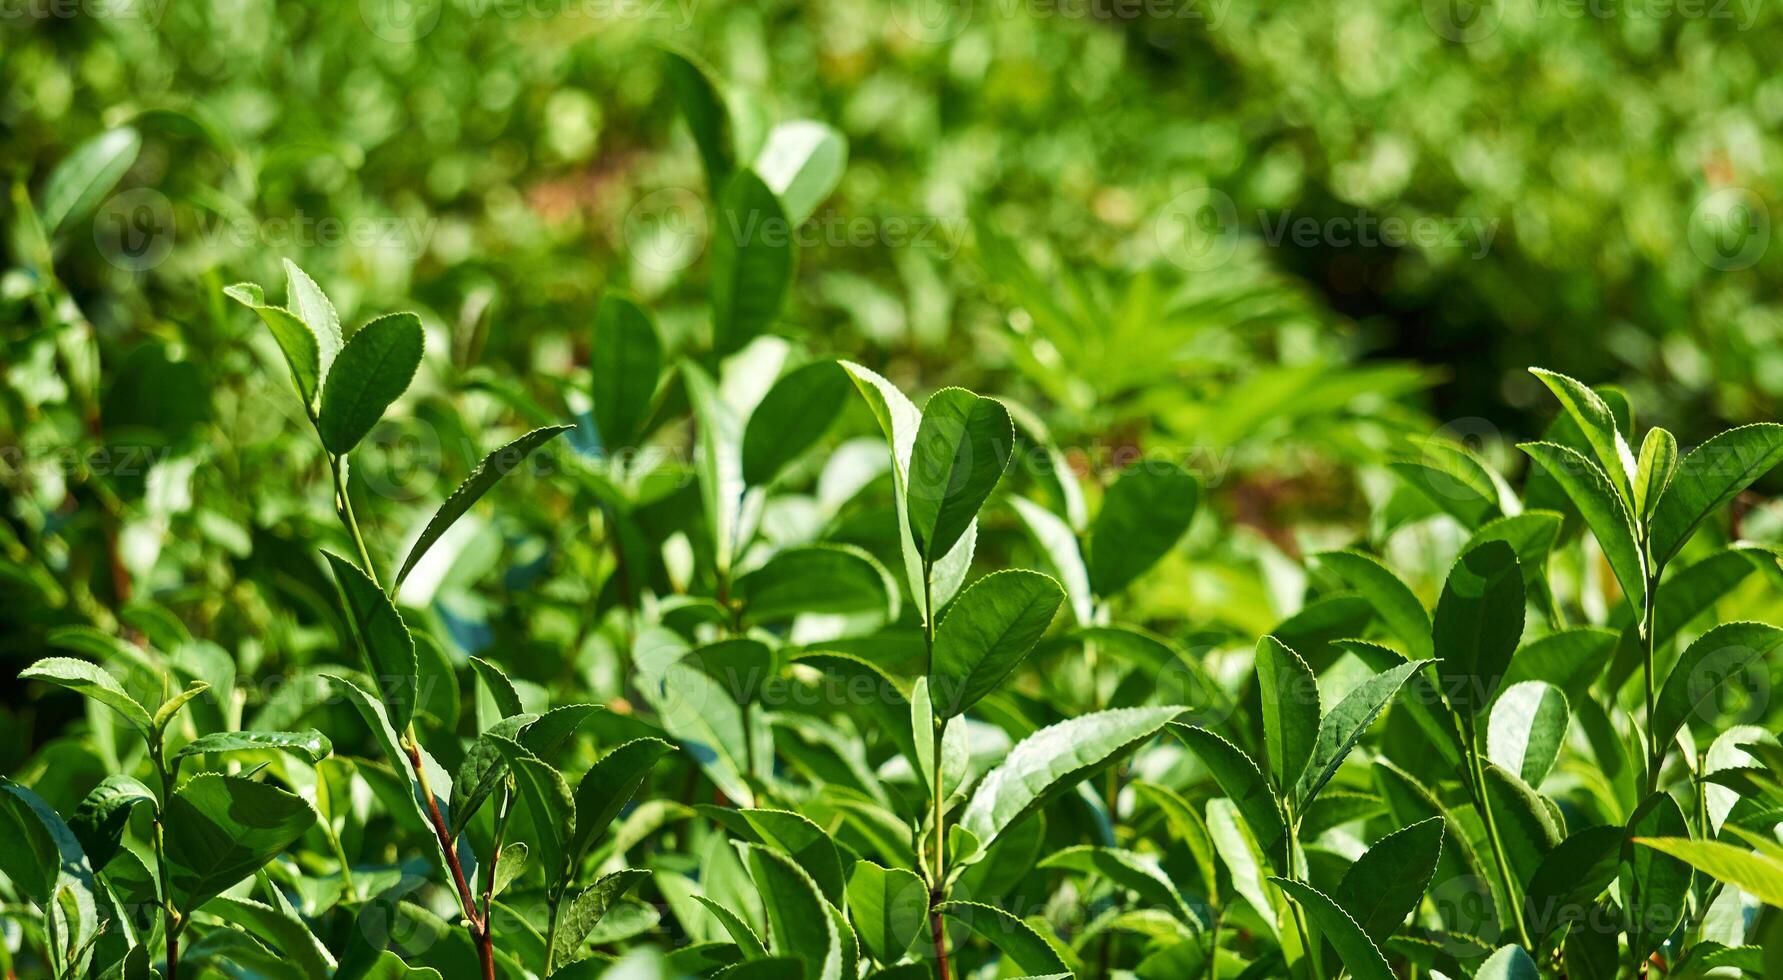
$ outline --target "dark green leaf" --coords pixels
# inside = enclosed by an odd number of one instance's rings
[[[722,355],[738,351],[774,324],[783,308],[792,282],[795,259],[793,230],[777,197],[753,170],[743,169],[730,176],[721,195],[712,255],[713,348]]]
[[[1390,834],[1375,843],[1347,870],[1333,898],[1354,920],[1372,942],[1380,946],[1399,929],[1420,904],[1440,859],[1445,834],[1442,818],[1431,817]]]
[[[1525,917],[1539,940],[1569,922],[1586,929],[1596,924],[1580,917],[1591,910],[1596,900],[1616,879],[1624,828],[1613,826],[1599,826],[1583,829],[1571,834],[1544,857],[1525,888]]]
[[[674,748],[666,742],[653,738],[640,738],[621,744],[596,762],[581,779],[575,791],[576,832],[571,845],[572,860],[579,861],[614,821],[650,773],[657,760]]]
[[[1254,761],[1240,749],[1208,729],[1175,724],[1169,729],[1196,753],[1222,790],[1250,826],[1264,852],[1272,855],[1286,836],[1275,794],[1268,780]]]
[[[1676,661],[1659,692],[1650,724],[1652,738],[1658,746],[1668,746],[1676,733],[1696,714],[1703,711],[1705,703],[1726,682],[1742,675],[1752,664],[1763,664],[1783,643],[1783,630],[1762,623],[1734,622],[1715,627],[1694,641]]]
[[[406,729],[413,715],[415,694],[419,683],[419,664],[412,636],[387,595],[354,563],[331,553],[323,552],[333,570],[348,612],[348,618],[356,630],[368,667],[383,701],[392,727],[400,733]]]
[[[496,735],[491,739],[504,756],[519,788],[519,794],[531,819],[536,836],[530,843],[538,852],[548,889],[561,891],[573,871],[571,845],[577,826],[577,807],[570,790],[560,773],[519,743]]]
[[[1683,918],[1692,880],[1691,866],[1671,853],[1636,843],[1646,838],[1687,838],[1691,832],[1683,812],[1675,798],[1661,791],[1648,796],[1630,816],[1620,851],[1619,879],[1625,917],[1625,930],[1632,955],[1643,960],[1669,938]]]
[[[1050,624],[1065,597],[1062,588],[1051,577],[1027,570],[1004,570],[978,580],[955,600],[936,631],[929,680],[930,693],[937,715],[945,720],[964,712],[997,687],[1028,654]]]
[[[781,377],[754,408],[745,426],[742,444],[743,478],[751,487],[767,484],[786,466],[815,444],[831,426],[839,415],[853,388],[849,375],[835,361],[817,361],[802,366]]]
[[[573,963],[583,958],[581,947],[584,941],[607,913],[626,893],[651,874],[647,871],[636,869],[622,869],[602,876],[580,894],[561,911],[555,943],[554,963],[565,965]]]
[[[882,613],[894,619],[898,592],[887,571],[867,552],[845,545],[817,544],[783,549],[758,568],[739,576],[733,584],[733,597],[744,604],[745,615],[754,623],[785,622],[803,613],[843,615]]]
[[[797,957],[807,965],[807,975],[826,980],[840,980],[842,956],[840,938],[826,903],[813,879],[789,857],[773,849],[761,845],[743,844],[742,848],[749,871],[762,897],[768,920],[772,953]]]
[[[590,356],[592,414],[603,450],[610,456],[635,446],[650,415],[662,370],[662,345],[655,326],[647,312],[630,298],[609,291],[598,306]]]
[[[1657,565],[1665,565],[1674,557],[1705,518],[1783,460],[1783,424],[1763,423],[1738,427],[1715,436],[1686,455],[1677,465],[1671,480],[1654,509],[1651,530],[1650,554]]]
[[[1001,403],[960,388],[945,388],[933,394],[925,405],[912,449],[907,477],[907,502],[909,525],[918,552],[927,562],[936,562],[958,542],[1000,479],[1013,451],[1014,429],[1007,410]]]
[[[1395,697],[1408,678],[1431,661],[1406,662],[1379,673],[1358,685],[1320,721],[1317,739],[1309,760],[1295,788],[1295,813],[1301,813],[1336,772],[1366,730]]]
[[[1375,557],[1351,551],[1337,551],[1314,555],[1315,560],[1338,575],[1350,587],[1366,598],[1384,624],[1415,658],[1427,658],[1432,655],[1430,614],[1408,586]]]
[[[848,907],[859,939],[872,959],[883,964],[896,963],[908,950],[925,927],[928,908],[928,889],[922,880],[912,872],[897,868],[884,868],[865,859],[855,862],[847,884]]]
[[[1254,657],[1269,767],[1276,786],[1283,789],[1285,796],[1296,786],[1312,755],[1319,737],[1322,715],[1321,703],[1315,675],[1298,653],[1271,634],[1259,639]]]
[[[704,165],[711,195],[715,198],[732,173],[734,155],[731,142],[731,122],[723,96],[707,69],[690,55],[673,49],[665,49],[665,73],[678,105],[687,122]]]
[[[1645,566],[1637,542],[1637,533],[1629,510],[1600,468],[1575,450],[1552,443],[1520,443],[1519,448],[1532,457],[1561,487],[1577,509],[1596,538],[1631,607],[1638,609],[1645,600]]]
[[[303,798],[254,780],[215,773],[204,773],[192,778],[171,797],[164,818],[168,880],[178,908],[191,911],[250,875],[298,840],[316,821],[316,813]]]
[[[450,527],[502,478],[523,463],[532,452],[572,426],[551,426],[532,430],[486,456],[438,508],[408,553],[394,580],[399,586],[416,564]]]
[[[1089,532],[1087,561],[1090,580],[1095,594],[1108,597],[1117,594],[1165,556],[1187,530],[1195,512],[1200,488],[1195,478],[1175,464],[1163,461],[1144,461],[1124,471],[1108,489]]]
[[[203,736],[188,743],[174,756],[174,760],[209,754],[229,754],[239,752],[273,750],[288,752],[302,757],[314,764],[332,753],[332,745],[328,738],[316,730],[292,732],[244,731],[215,733]]]
[[[387,407],[406,391],[420,363],[425,345],[420,319],[413,313],[396,313],[379,317],[364,325],[342,348],[323,384],[317,427],[325,447],[337,457],[349,453],[381,418]]]
[[[1437,668],[1441,689],[1457,712],[1476,715],[1490,705],[1520,639],[1524,622],[1524,588],[1514,549],[1502,542],[1489,541],[1462,555],[1448,574],[1433,621],[1434,651],[1440,659]]]
[[[950,919],[964,923],[1008,957],[1025,976],[1051,976],[1070,973],[1054,948],[1032,926],[1003,909],[980,903],[961,901],[948,901],[935,906],[935,910]]]
[[[1357,922],[1331,899],[1304,882],[1272,876],[1269,880],[1279,887],[1304,910],[1323,936],[1337,951],[1344,966],[1356,980],[1393,980],[1393,974],[1382,953]]]
[[[158,801],[151,791],[136,778],[126,775],[109,775],[84,797],[67,823],[94,867],[102,870],[117,852],[131,811],[140,802],[158,809]]]

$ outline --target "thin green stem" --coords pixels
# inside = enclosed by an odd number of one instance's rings
[[[343,476],[340,457],[329,453],[328,458],[336,499],[337,513],[350,533],[364,571],[381,590],[382,585],[372,561],[354,512],[346,481]]]
[[[945,725],[931,715],[930,723],[933,730],[931,754],[933,846],[929,901],[930,931],[940,980],[951,980],[951,971],[948,955],[944,922],[938,907],[946,898],[944,842],[945,805],[943,771],[943,749]],[[924,639],[928,674],[933,677],[934,641],[935,636],[932,563],[925,561],[923,565],[923,589]]]
[[[1646,715],[1645,732],[1648,745],[1646,775],[1647,794],[1651,795],[1657,788],[1659,769],[1663,761],[1663,750],[1652,728],[1656,705],[1655,673],[1656,629],[1655,617],[1657,585],[1657,572],[1650,575],[1646,583],[1641,626],[1644,642],[1644,654],[1643,667]]]
[[[547,978],[551,975],[554,969],[555,940],[558,933],[560,901],[554,899],[548,901],[548,926],[545,943],[545,959],[543,976]]]
[[[166,959],[165,980],[178,980],[178,939],[184,923],[174,904],[170,889],[170,880],[165,853],[164,817],[172,795],[172,776],[166,764],[164,746],[157,732],[150,745],[150,756],[159,778],[161,798],[153,820],[153,848],[161,890]]]
[[[1505,895],[1520,943],[1526,949],[1533,949],[1524,920],[1522,896],[1510,872],[1508,858],[1486,790],[1484,769],[1477,747],[1477,728],[1471,713],[1463,720],[1458,720],[1462,735],[1470,795],[1484,822],[1501,886]]]
[[[1287,846],[1288,878],[1307,882],[1310,878],[1310,872],[1304,852],[1299,843],[1299,820],[1290,804],[1283,802],[1278,808],[1288,835]],[[1305,915],[1305,910],[1297,903],[1290,900],[1289,904],[1309,975],[1314,980],[1325,980],[1320,948],[1314,945],[1311,938],[1311,930]]]

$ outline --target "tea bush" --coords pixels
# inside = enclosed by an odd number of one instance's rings
[[[19,650],[55,649],[19,671],[32,709],[61,723],[0,781],[7,967],[17,977],[811,977],[1461,978],[1776,975],[1783,941],[1783,760],[1772,702],[1783,569],[1775,519],[1741,495],[1783,461],[1783,424],[1743,425],[1686,450],[1665,428],[1639,428],[1627,395],[1536,369],[1556,405],[1538,440],[1459,439],[1398,401],[1424,381],[1403,365],[1253,364],[1236,321],[1268,325],[1284,349],[1310,312],[1256,268],[1170,296],[1154,276],[1075,268],[980,222],[981,263],[1010,301],[1011,392],[905,382],[884,350],[851,357],[786,324],[807,248],[793,234],[842,180],[845,141],[821,122],[751,119],[695,59],[669,52],[661,66],[688,129],[711,217],[703,265],[661,303],[606,287],[571,352],[539,355],[535,376],[479,365],[493,320],[397,311],[362,317],[282,256],[282,285],[210,282],[186,301],[209,356],[169,357],[170,342],[118,352],[58,274],[58,242],[96,209],[140,152],[133,129],[101,136],[12,203],[22,314],[5,387],[13,445],[83,447],[65,466],[15,468],[1,569]],[[1316,482],[1296,513],[1255,508],[1280,473]],[[1167,392],[1201,356],[1218,366],[1194,399]]]

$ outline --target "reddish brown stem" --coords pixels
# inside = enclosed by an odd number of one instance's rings
[[[936,957],[939,980],[952,980],[947,948],[943,916],[937,909],[941,896],[938,888],[930,895],[930,917],[931,935]]]
[[[457,855],[455,845],[437,801],[427,787],[424,765],[418,746],[410,739],[407,746],[409,760],[421,783],[427,802],[429,817],[458,892],[469,930],[476,946],[484,980],[496,980],[492,937],[486,920],[478,914],[471,887]]]

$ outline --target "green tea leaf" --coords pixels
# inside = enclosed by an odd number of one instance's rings
[[[913,872],[897,868],[885,868],[865,859],[855,862],[847,884],[848,908],[859,939],[873,960],[883,964],[896,963],[907,952],[925,927],[929,902],[927,885]]]
[[[712,197],[716,199],[730,177],[734,164],[730,116],[718,84],[704,65],[688,54],[677,50],[664,49],[664,66],[666,78],[691,132],[703,163]]]
[[[1578,426],[1599,469],[1606,474],[1620,499],[1632,509],[1635,501],[1632,483],[1636,468],[1636,461],[1608,405],[1590,388],[1570,377],[1543,369],[1531,368],[1531,372],[1551,390]]]
[[[789,221],[796,225],[805,222],[840,181],[847,159],[847,143],[845,137],[833,127],[811,120],[794,120],[777,125],[769,133],[753,165],[764,181],[782,200]]]
[[[1514,945],[1507,945],[1501,947],[1483,962],[1474,976],[1474,980],[1540,980],[1541,975],[1535,963],[1524,949]]]
[[[560,913],[553,958],[556,964],[567,965],[583,959],[582,944],[607,913],[625,894],[650,875],[649,871],[637,869],[622,869],[602,876],[578,895]]]
[[[802,455],[826,433],[840,414],[853,388],[849,375],[836,362],[825,360],[806,364],[779,378],[753,410],[745,426],[742,441],[743,478],[751,486],[766,485],[790,463]]]
[[[294,384],[304,404],[305,410],[313,415],[322,384],[321,343],[315,332],[301,318],[285,309],[265,305],[260,287],[243,282],[223,289],[226,295],[254,311],[272,334],[284,357]]]
[[[1654,511],[1670,481],[1677,465],[1678,453],[1676,438],[1667,430],[1657,427],[1648,431],[1640,449],[1633,487],[1632,513],[1636,516],[1638,525],[1645,528],[1652,519]]]
[[[314,763],[332,754],[332,744],[326,736],[314,730],[291,732],[245,731],[212,733],[198,738],[184,745],[174,757],[174,761],[196,756],[254,751],[273,750],[288,752]]]
[[[1705,518],[1783,461],[1783,424],[1763,423],[1739,427],[1716,435],[1693,450],[1677,463],[1672,478],[1654,508],[1651,525],[1650,553],[1655,564],[1663,567],[1677,554]]]
[[[1144,461],[1123,471],[1107,491],[1089,532],[1087,558],[1090,581],[1096,594],[1104,597],[1118,594],[1169,552],[1190,526],[1197,506],[1200,488],[1198,480],[1175,464],[1163,461]]]
[[[913,445],[907,478],[907,501],[909,524],[919,555],[933,564],[957,544],[1001,477],[1013,450],[1014,430],[1007,409],[994,399],[984,398],[960,388],[946,388],[933,394],[925,405]]]
[[[934,909],[948,918],[965,924],[1007,956],[1025,976],[1069,975],[1069,971],[1057,952],[1032,926],[1001,908],[976,902],[948,901],[936,905]]]
[[[189,780],[168,800],[164,822],[168,881],[178,908],[191,911],[250,875],[299,839],[317,821],[316,813],[303,798],[249,778],[205,772]]]
[[[113,709],[148,737],[153,735],[153,722],[147,710],[126,692],[114,677],[99,666],[75,658],[53,657],[39,660],[19,674],[20,680],[38,680],[71,690]]]
[[[842,959],[840,938],[825,901],[811,877],[790,858],[774,849],[758,845],[742,844],[742,849],[750,874],[761,894],[769,923],[771,950],[777,954],[794,956],[805,963],[808,977],[818,980],[841,980]]]
[[[1320,720],[1317,738],[1308,762],[1295,787],[1295,812],[1301,813],[1332,777],[1368,728],[1394,698],[1408,679],[1432,661],[1406,662],[1379,673],[1358,685],[1335,707]]]
[[[1268,779],[1254,761],[1240,749],[1208,729],[1173,723],[1169,730],[1196,753],[1255,834],[1262,849],[1271,855],[1284,840],[1286,833],[1275,794]]]
[[[589,358],[591,411],[603,450],[610,456],[635,446],[650,416],[663,367],[662,343],[650,315],[631,298],[609,291],[598,305]]]
[[[1560,927],[1573,923],[1581,909],[1587,909],[1615,881],[1625,829],[1615,826],[1598,826],[1583,829],[1569,835],[1544,857],[1527,884],[1524,897],[1526,921],[1533,927],[1536,939],[1544,938]],[[1577,922],[1574,928],[1589,928],[1593,922]]]
[[[1384,944],[1419,906],[1439,862],[1445,834],[1442,818],[1431,817],[1390,834],[1375,843],[1350,866],[1333,896],[1335,903],[1350,915],[1370,940],[1378,945]]]
[[[1490,705],[1519,641],[1524,625],[1524,588],[1518,561],[1510,545],[1491,540],[1458,558],[1446,581],[1433,620],[1433,645],[1439,660],[1437,671],[1443,693],[1457,712],[1476,715]]]
[[[711,257],[712,281],[713,348],[721,355],[738,351],[776,322],[786,301],[793,278],[795,259],[793,230],[778,198],[754,171],[743,168],[730,177],[721,194]]]
[[[81,951],[100,934],[96,897],[98,888],[92,866],[75,833],[39,794],[8,777],[0,776],[0,870],[26,898],[43,912],[45,922],[52,924],[53,956],[72,965]]]
[[[337,457],[348,454],[380,419],[388,406],[407,390],[422,359],[424,340],[420,319],[414,313],[397,313],[379,317],[366,324],[343,346],[323,384],[317,427],[325,447]]]
[[[537,849],[549,891],[560,892],[573,872],[571,843],[575,836],[578,813],[576,803],[562,774],[519,743],[496,735],[491,739],[504,756],[514,776],[536,835],[530,844]]]
[[[337,312],[329,299],[312,278],[288,259],[283,262],[287,278],[287,309],[304,323],[316,339],[318,348],[318,380],[326,378],[333,363],[343,346],[343,335]]]
[[[1679,837],[1643,837],[1632,839],[1636,845],[1658,851],[1702,872],[1710,877],[1745,891],[1771,906],[1783,909],[1783,862],[1771,856],[1717,840],[1695,840]]]
[[[576,830],[571,843],[571,858],[578,863],[628,804],[660,758],[675,748],[669,744],[656,738],[640,738],[623,743],[605,755],[584,774],[575,791]]]
[[[1352,551],[1322,552],[1313,557],[1319,564],[1333,571],[1350,587],[1366,598],[1382,622],[1415,658],[1424,659],[1432,655],[1430,614],[1409,587],[1377,558]]]
[[[1356,980],[1393,980],[1393,974],[1382,953],[1357,922],[1331,899],[1304,882],[1271,876],[1270,881],[1280,888],[1304,910],[1323,936],[1337,951],[1344,966]]]
[[[1026,570],[1004,570],[979,579],[956,599],[936,631],[928,687],[939,717],[946,719],[963,713],[1001,683],[1029,653],[1050,624],[1065,596],[1062,588],[1049,576]]]
[[[84,220],[98,207],[102,200],[133,166],[141,150],[142,138],[135,128],[123,126],[100,133],[80,144],[52,170],[43,187],[38,214],[45,232],[51,237]]]
[[[988,848],[1003,830],[1157,733],[1183,709],[1176,706],[1108,710],[1089,714],[1043,728],[1018,743],[1003,762],[983,778],[958,822]]]
[[[1319,692],[1315,675],[1297,653],[1273,635],[1266,635],[1256,644],[1255,663],[1268,762],[1276,785],[1286,791],[1295,787],[1306,768],[1319,738],[1322,714]]]
[[[888,572],[868,552],[846,545],[821,543],[783,549],[757,568],[738,576],[733,585],[733,598],[742,603],[748,620],[759,623],[785,622],[803,614],[849,615],[880,612],[895,619],[898,591]]]
[[[1619,880],[1630,954],[1643,960],[1669,938],[1682,920],[1692,879],[1691,866],[1667,849],[1639,845],[1644,838],[1687,838],[1690,832],[1684,813],[1674,797],[1659,791],[1644,799],[1629,818],[1620,852]]]
[[[1679,656],[1659,691],[1650,725],[1652,739],[1658,746],[1667,746],[1692,715],[1703,711],[1705,702],[1728,681],[1742,675],[1752,664],[1762,664],[1783,645],[1783,630],[1757,622],[1735,622],[1717,626],[1698,638]]]
[[[1637,543],[1638,537],[1630,511],[1600,468],[1573,449],[1555,443],[1520,443],[1519,448],[1532,457],[1558,483],[1581,514],[1598,542],[1632,608],[1639,608],[1644,601],[1646,567]]]
[[[1565,741],[1570,713],[1565,695],[1557,688],[1539,681],[1528,681],[1507,688],[1492,707],[1488,728],[1488,757],[1497,765],[1516,774],[1531,787],[1539,787],[1552,768]]]
[[[158,800],[144,784],[129,775],[116,774],[108,776],[84,797],[67,823],[94,867],[102,870],[118,851],[123,833],[130,814],[136,805],[144,803],[158,809]]]
[[[406,556],[395,578],[395,585],[399,586],[433,544],[503,477],[521,465],[532,452],[559,434],[571,430],[572,426],[550,426],[532,430],[484,457],[457,488],[441,503]]]
[[[333,571],[367,664],[388,713],[391,726],[399,733],[406,729],[413,715],[415,695],[419,684],[419,664],[413,638],[388,596],[354,563],[331,553],[323,552]]]

